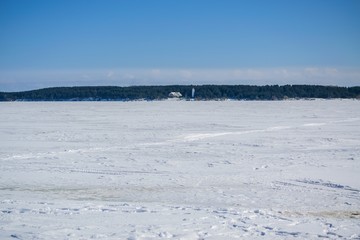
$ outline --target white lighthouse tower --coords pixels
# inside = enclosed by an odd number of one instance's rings
[[[192,88],[192,92],[191,96],[192,100],[194,100],[195,92],[195,88]]]

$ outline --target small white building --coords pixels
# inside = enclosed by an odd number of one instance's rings
[[[178,98],[182,97],[182,94],[179,92],[170,92],[168,96],[171,98]]]

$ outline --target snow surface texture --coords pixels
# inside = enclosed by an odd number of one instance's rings
[[[322,238],[337,239],[360,239],[360,101],[350,100],[318,100],[314,101],[245,102],[241,101],[207,102],[164,101],[152,102],[10,102],[0,103],[0,239],[217,239],[287,239],[291,238],[310,239]]]

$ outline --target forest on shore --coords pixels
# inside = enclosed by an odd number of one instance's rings
[[[296,99],[304,99],[319,98],[323,99],[342,98],[355,98],[360,99],[360,86],[352,87],[323,86],[315,85],[287,85],[281,86],[277,85],[265,86],[239,85],[169,85],[167,86],[132,86],[128,87],[108,86],[58,87],[40,89],[36,90],[17,92],[0,92],[0,101],[122,101],[145,100],[161,100],[169,98],[169,93],[174,92],[179,92],[182,96],[181,98],[187,100],[192,98],[192,89],[195,89],[194,100],[220,100],[224,99],[243,100],[273,100]]]

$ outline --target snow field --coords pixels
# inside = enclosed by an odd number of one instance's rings
[[[163,101],[155,102],[16,102],[0,104],[0,239],[245,239],[281,239],[285,238],[314,239],[318,238],[339,239],[360,239],[360,102],[353,100],[245,102],[240,101],[204,102]]]

